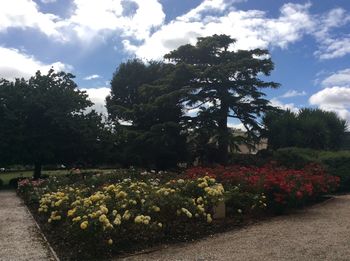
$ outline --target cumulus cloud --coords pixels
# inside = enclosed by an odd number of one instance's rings
[[[341,27],[347,25],[350,21],[350,15],[345,9],[341,8],[336,8],[331,10],[327,13],[323,15],[318,16],[318,25],[313,34],[320,45],[318,50],[313,53],[320,59],[331,59],[335,58],[342,57],[350,53],[350,37],[341,35],[339,36],[332,31],[333,29]]]
[[[278,108],[285,110],[287,110],[287,109],[294,112],[298,112],[299,110],[300,109],[296,107],[294,103],[284,103],[279,100],[276,98],[272,98],[270,101],[270,105],[271,105]]]
[[[58,31],[57,24],[60,20],[60,18],[53,14],[40,12],[38,5],[34,1],[28,0],[12,0],[10,1],[1,1],[0,6],[0,32],[4,32],[9,28],[20,28],[24,29],[29,28],[33,28],[37,29],[49,37],[52,37],[58,39],[63,40],[63,35]]]
[[[307,93],[304,91],[298,92],[300,91],[294,90],[289,90],[280,97],[282,98],[288,98],[300,96],[305,96]]]
[[[321,82],[321,84],[323,87],[342,86],[350,86],[350,68],[347,68],[334,73],[326,78]]]
[[[100,78],[101,76],[97,74],[91,74],[93,75],[89,75],[83,78],[85,80],[91,80]]]
[[[59,24],[62,30],[71,33],[73,32],[81,40],[85,42],[89,42],[96,37],[110,34],[117,31],[121,32],[122,37],[130,37],[137,40],[142,40],[148,37],[152,29],[162,24],[165,18],[165,13],[163,12],[162,5],[156,0],[150,0],[146,1],[142,0],[85,0],[74,0],[73,4],[75,8],[71,16],[60,23]],[[92,19],[92,17],[97,17],[97,19]]]
[[[40,0],[42,3],[47,4],[56,2],[58,0]]]
[[[45,73],[52,67],[58,71],[72,71],[72,66],[63,63],[59,61],[55,62],[51,64],[46,64],[36,59],[35,57],[22,52],[20,50],[13,48],[6,48],[0,46],[0,78],[4,78],[9,80],[13,80],[16,78],[23,78],[27,79],[35,74],[36,71],[39,70]]]
[[[315,93],[309,99],[309,103],[327,111],[333,111],[337,113],[340,117],[350,122],[350,68],[345,68],[347,69],[340,70],[330,75],[321,81],[322,90]]]
[[[104,37],[104,35],[113,32],[120,31],[122,36],[140,40],[147,38],[152,30],[156,27],[162,24],[165,18],[165,14],[162,9],[162,5],[156,0],[150,0],[146,1],[142,0],[74,0],[72,3],[72,13],[70,17],[64,19],[54,14],[41,12],[39,6],[32,0],[12,0],[10,1],[1,1],[0,6],[0,32],[4,32],[9,28],[35,28],[53,39],[64,41],[68,41],[76,37],[84,42],[89,42],[96,37]],[[53,2],[56,0],[42,0],[43,4]]]
[[[141,58],[154,59],[160,58],[166,53],[186,43],[194,44],[198,36],[207,36],[215,34],[227,34],[238,40],[235,46],[239,49],[264,48],[277,46],[282,48],[286,48],[288,44],[299,40],[305,34],[312,31],[315,24],[308,10],[310,6],[309,4],[302,5],[298,4],[286,4],[281,7],[279,18],[268,18],[267,13],[257,10],[250,10],[246,11],[236,10],[228,7],[227,1],[215,0],[217,1],[205,1],[200,5],[187,13],[164,25],[143,42],[139,45],[131,45],[129,41],[125,47],[129,50],[136,50],[135,54]]]
[[[296,42],[306,35],[314,36],[319,46],[314,55],[321,59],[328,59],[340,57],[350,53],[350,37],[345,35],[339,36],[335,29],[347,25],[350,21],[350,16],[346,10],[341,8],[334,8],[324,14],[311,14],[309,10],[311,3],[302,4],[288,3],[281,6],[280,13],[277,17],[270,17],[268,13],[260,10],[237,10],[234,4],[243,0],[204,0],[196,7],[170,21],[165,24],[165,15],[160,0],[73,0],[70,5],[71,11],[69,17],[63,18],[54,14],[41,12],[39,6],[32,0],[12,0],[0,2],[0,32],[4,32],[9,28],[32,28],[37,29],[53,39],[59,40],[63,42],[77,40],[89,45],[94,39],[104,40],[117,34],[121,39],[125,51],[135,54],[140,58],[155,59],[160,58],[166,53],[185,43],[194,44],[198,36],[208,36],[214,34],[227,34],[239,41],[235,44],[237,49],[267,48],[276,47],[287,48],[289,44]],[[56,0],[40,0],[45,3],[53,2]]]
[[[350,121],[350,86],[346,87],[341,87],[336,86],[332,87],[328,87],[316,93],[310,97],[309,101],[311,105],[315,105],[324,110],[336,112],[341,118],[346,119],[349,123]]]
[[[106,106],[105,100],[108,94],[109,96],[111,89],[107,87],[98,87],[96,88],[84,88],[80,89],[86,91],[89,97],[89,98],[94,104],[91,108],[95,110],[99,113],[101,113],[106,116],[107,114],[107,110],[105,104]]]

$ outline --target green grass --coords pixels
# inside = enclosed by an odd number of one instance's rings
[[[17,172],[9,172],[1,173],[0,171],[0,178],[3,182],[4,186],[6,186],[8,185],[10,180],[14,178],[23,177],[32,177],[33,175],[33,171],[19,171]],[[43,170],[42,173],[44,175],[57,176],[62,175],[69,174],[69,170]],[[112,170],[110,169],[82,169],[81,171],[86,172],[84,171],[93,172],[100,172],[102,173],[109,172]]]

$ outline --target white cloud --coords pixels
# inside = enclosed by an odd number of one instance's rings
[[[312,31],[315,24],[311,16],[308,11],[310,5],[286,4],[281,7],[279,18],[268,18],[266,12],[255,10],[242,11],[229,8],[224,1],[217,0],[215,1],[205,1],[196,8],[168,23],[163,25],[159,30],[155,32],[140,45],[131,45],[129,41],[124,45],[129,51],[134,50],[136,55],[141,58],[154,59],[160,58],[166,53],[178,47],[183,44],[189,43],[194,44],[198,36],[207,36],[215,34],[227,34],[238,40],[234,48],[241,49],[264,48],[277,46],[282,48],[286,48],[288,44],[299,40],[305,34]],[[211,14],[215,11],[215,15]]]
[[[9,80],[13,80],[16,78],[22,78],[22,77],[27,79],[35,74],[36,71],[39,70],[45,73],[52,67],[58,71],[68,71],[72,70],[72,66],[63,63],[58,61],[51,64],[46,64],[38,60],[34,57],[27,54],[23,53],[17,49],[11,48],[0,47],[0,78],[4,78]]]
[[[339,86],[350,86],[350,68],[346,68],[348,69],[341,70],[331,75],[326,78],[321,82],[322,86],[326,87]]]
[[[111,89],[107,87],[98,87],[96,88],[84,88],[80,89],[86,91],[89,96],[89,98],[94,104],[91,108],[102,114],[106,116],[107,114],[106,104],[105,100],[108,94],[109,96]]]
[[[40,0],[42,3],[47,4],[56,2],[58,0]]]
[[[332,33],[332,29],[341,27],[347,25],[350,21],[350,16],[345,9],[340,8],[336,8],[331,10],[327,13],[318,17],[318,25],[313,34],[316,38],[320,45],[318,50],[313,53],[320,59],[331,59],[335,58],[342,57],[350,53],[350,36],[338,36],[334,33]]]
[[[350,121],[350,86],[346,87],[341,87],[336,86],[332,87],[328,87],[316,93],[310,97],[309,101],[311,105],[315,105],[324,110],[336,112],[341,118],[346,119],[349,123]]]
[[[4,32],[9,28],[34,28],[57,40],[66,41],[78,38],[84,43],[90,43],[92,39],[99,37],[103,39],[106,35],[119,31],[123,37],[131,37],[134,39],[141,40],[147,38],[152,30],[156,27],[161,25],[165,18],[165,14],[162,9],[162,5],[156,0],[88,0],[74,0],[72,4],[73,7],[71,16],[65,19],[59,17],[53,14],[40,12],[38,5],[32,0],[12,0],[10,1],[1,1],[0,6],[0,32]],[[53,2],[56,0],[42,0],[43,4]]]
[[[284,103],[279,100],[276,98],[272,98],[270,101],[270,105],[271,105],[278,108],[285,110],[287,110],[287,109],[294,112],[298,112],[299,110],[295,105],[294,103]]]
[[[348,54],[350,54],[350,37],[345,37],[343,38],[339,38],[331,39],[333,38],[325,39],[324,39],[321,46],[319,50],[315,52],[315,55],[324,60],[326,59],[330,59],[342,57]]]
[[[236,129],[244,131],[246,131],[246,129],[243,124],[244,123],[235,123],[237,124],[233,123],[229,123],[226,125],[230,128]]]
[[[267,12],[256,10],[241,10],[235,9],[235,3],[245,0],[204,0],[196,7],[184,14],[165,24],[165,15],[160,0],[71,0],[69,17],[63,18],[53,14],[41,12],[38,5],[32,0],[0,1],[0,32],[4,32],[9,28],[33,28],[39,30],[52,39],[64,42],[78,40],[89,47],[93,43],[100,43],[96,39],[103,41],[117,34],[121,39],[125,51],[135,54],[139,57],[149,59],[160,58],[166,53],[186,43],[194,44],[198,36],[208,36],[214,34],[227,34],[238,40],[235,49],[270,48],[276,47],[287,48],[289,44],[296,42],[306,35],[310,35],[316,38],[319,48],[314,54],[321,59],[328,59],[340,57],[350,53],[350,37],[338,35],[332,30],[347,25],[350,21],[350,16],[346,10],[341,8],[335,8],[324,14],[311,14],[309,11],[311,3],[302,4],[288,3],[281,6],[279,16],[274,18],[269,16]],[[40,0],[44,3],[54,2],[57,0]]]
[[[304,91],[299,92],[296,90],[289,90],[280,97],[282,98],[288,98],[300,96],[305,96],[307,93]]]
[[[120,31],[123,37],[130,37],[134,39],[141,40],[148,37],[152,29],[162,24],[165,18],[165,15],[162,9],[162,5],[156,0],[150,0],[146,1],[142,0],[88,0],[74,0],[73,3],[75,7],[73,14],[67,19],[60,24],[64,30],[75,32],[79,39],[89,42],[96,37],[110,34],[116,31]],[[135,9],[130,11],[130,10],[134,5]],[[94,17],[97,19],[92,19]]]
[[[1,1],[0,6],[0,32],[4,32],[9,28],[20,28],[24,29],[29,28],[33,28],[37,29],[49,37],[53,37],[57,39],[63,40],[62,35],[58,30],[56,23],[60,20],[59,17],[53,14],[40,12],[38,6],[34,1],[28,0],[12,0],[10,1]]]
[[[309,100],[312,105],[325,105],[329,106],[342,108],[346,107],[350,107],[350,87],[340,87],[336,86],[334,87],[328,87],[318,92],[311,96]]]
[[[93,75],[89,75],[83,78],[85,80],[91,80],[100,78],[101,76],[97,74],[91,74]]]

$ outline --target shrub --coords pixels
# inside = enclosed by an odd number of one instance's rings
[[[339,191],[350,191],[350,151],[319,151],[310,149],[294,148],[283,148],[285,149],[280,149],[274,152],[274,159],[281,165],[287,167],[300,169],[311,163],[316,163],[322,165],[329,174],[340,178],[340,182]]]
[[[41,192],[38,211],[54,229],[59,228],[65,230],[72,241],[76,243],[83,241],[81,247],[104,249],[109,248],[112,243],[119,247],[148,242],[156,241],[162,238],[176,235],[191,230],[199,224],[208,224],[212,222],[213,207],[220,201],[224,199],[224,191],[222,185],[218,183],[214,179],[207,176],[193,180],[176,179],[163,184],[157,179],[152,179],[146,182],[125,179],[120,182],[111,184],[105,184],[99,187],[89,187],[82,185],[59,186],[56,191],[44,192],[48,187],[50,183],[43,183],[37,191]],[[34,186],[25,181],[26,186]]]
[[[270,165],[262,167],[248,167],[234,166],[210,168],[203,168],[199,167],[190,169],[186,172],[189,177],[197,177],[201,175],[209,175],[217,178],[218,181],[222,182],[225,188],[232,186],[238,186],[244,191],[258,195],[263,192],[266,196],[268,201],[267,205],[272,209],[279,210],[302,205],[317,198],[323,194],[334,191],[338,187],[339,178],[327,175],[322,167],[318,165],[311,165],[301,170],[287,169]]]
[[[318,157],[318,152],[312,149],[298,148],[292,147],[294,148],[286,148],[280,149],[274,152],[273,155],[273,160],[277,161],[279,164],[285,167],[289,168],[293,168],[300,169],[311,163],[319,162]]]
[[[319,161],[324,165],[330,175],[336,176],[340,178],[340,185],[339,190],[342,191],[350,191],[350,151],[344,151],[332,152],[326,151],[323,151],[319,152]]]
[[[26,178],[21,177],[18,177],[16,178],[10,179],[9,184],[10,187],[13,188],[17,189],[18,185],[18,182]]]
[[[4,185],[4,183],[2,179],[0,179],[0,190]]]

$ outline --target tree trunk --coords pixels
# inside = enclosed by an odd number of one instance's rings
[[[34,168],[34,173],[33,178],[35,179],[39,179],[41,177],[41,173],[42,165],[40,162],[37,162],[33,165],[35,165]]]
[[[221,105],[219,120],[218,123],[219,133],[218,144],[219,160],[221,164],[226,165],[227,165],[228,161],[228,154],[229,140],[229,136],[227,124],[228,108],[229,107],[224,104]]]

